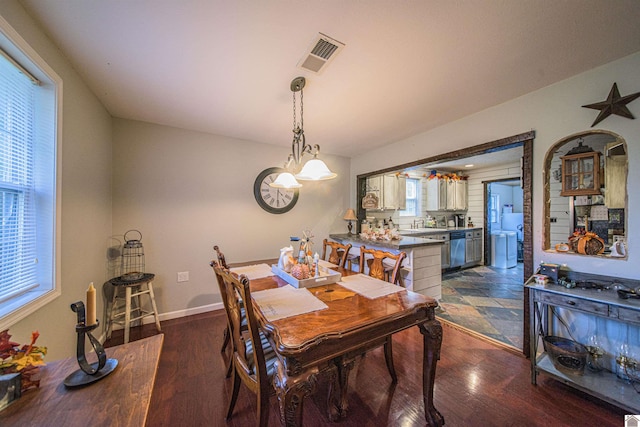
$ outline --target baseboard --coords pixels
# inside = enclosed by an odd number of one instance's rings
[[[218,303],[210,304],[203,306],[195,307],[166,313],[162,313],[158,315],[159,320],[163,321],[180,318],[212,311],[220,310],[224,310],[223,302]],[[142,319],[143,324],[150,324],[156,321],[150,316],[149,316]],[[118,330],[123,329],[122,325],[114,324],[113,330]],[[101,338],[101,342],[104,342],[106,332],[103,332]]]

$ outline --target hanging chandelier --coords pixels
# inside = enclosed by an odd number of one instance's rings
[[[306,144],[303,125],[303,91],[306,81],[304,77],[297,77],[291,81],[291,90],[293,94],[293,130],[292,153],[289,155],[284,167],[286,171],[277,176],[275,181],[269,184],[271,187],[282,188],[298,188],[302,186],[297,180],[307,180],[318,181],[331,179],[337,177],[337,174],[330,171],[326,164],[321,160],[317,158],[320,148],[318,144],[313,146]],[[306,163],[298,173],[292,175],[291,170],[297,171],[300,167],[304,154],[312,154],[313,158]],[[300,93],[300,122],[298,123],[296,119],[296,93]]]

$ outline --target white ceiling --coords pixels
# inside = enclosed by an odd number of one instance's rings
[[[292,123],[291,79],[299,75],[306,76],[304,128],[308,143],[320,144],[324,153],[352,156],[364,149],[387,144],[477,112],[640,50],[640,1],[636,0],[404,0],[269,0],[20,0],[22,4],[47,32],[113,116],[162,124],[260,142],[290,146]],[[319,31],[347,45],[320,75],[304,71],[296,66]],[[637,89],[621,87],[622,95]],[[600,88],[604,99],[610,88]]]

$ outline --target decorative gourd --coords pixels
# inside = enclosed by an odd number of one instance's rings
[[[299,280],[308,279],[310,276],[310,272],[309,267],[305,264],[297,264],[292,267],[291,271],[291,275],[297,279]]]

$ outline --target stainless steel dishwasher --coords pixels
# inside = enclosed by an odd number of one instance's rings
[[[466,235],[464,230],[458,231],[450,231],[450,268],[460,267],[465,264]]]

